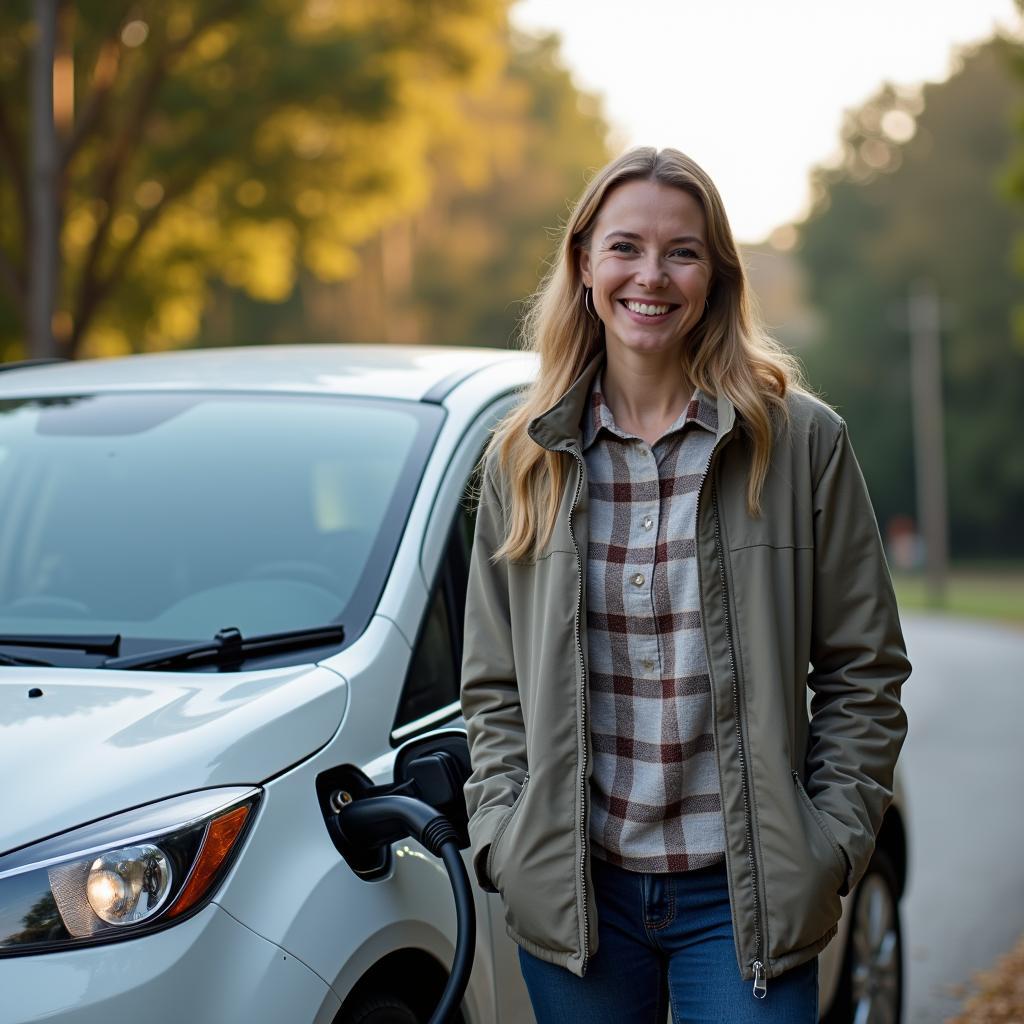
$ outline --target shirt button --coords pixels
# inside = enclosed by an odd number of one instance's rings
[[[644,529],[648,530],[652,529],[653,525],[653,520],[650,516],[646,516],[643,521],[643,525]]]
[[[645,581],[643,574],[637,573],[631,577],[631,581],[635,587],[642,587]]]
[[[650,671],[654,669],[654,661],[649,658],[645,658],[641,660],[641,664],[642,668],[646,671]]]

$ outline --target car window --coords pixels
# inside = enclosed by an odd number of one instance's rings
[[[247,634],[280,632],[339,622],[345,625],[348,643],[362,631],[378,599],[428,453],[444,413],[419,403],[328,396],[165,392],[140,394],[104,394],[0,402],[0,634],[122,634],[122,654],[212,637],[220,629],[233,626]]]
[[[456,639],[453,633],[444,587],[437,587],[430,605],[428,614],[414,651],[395,724],[397,730],[452,704],[459,699],[459,674],[456,662]]]
[[[413,652],[394,727],[397,731],[458,702],[462,649],[462,636],[470,553],[475,525],[478,482],[478,475],[475,471],[463,492],[454,518],[425,621]]]

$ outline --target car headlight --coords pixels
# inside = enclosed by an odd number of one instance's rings
[[[207,903],[240,848],[254,818],[262,790],[250,787],[233,787],[200,791],[151,804],[75,829],[0,857],[0,955],[21,955],[131,937],[183,920]]]

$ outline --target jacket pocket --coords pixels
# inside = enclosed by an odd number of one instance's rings
[[[847,858],[824,818],[814,805],[806,791],[798,772],[793,770],[792,775],[795,786],[800,797],[818,827],[830,846],[842,873],[842,878],[845,879],[848,869]]]
[[[497,856],[501,842],[517,810],[521,807],[525,793],[529,784],[530,776],[528,772],[525,776],[519,792],[516,796],[503,821],[496,832],[488,853],[486,870],[488,877],[496,888],[501,892],[501,885],[496,872],[498,865]]]
[[[842,908],[839,893],[845,874],[841,851],[824,829],[822,820],[803,788],[798,775],[784,762],[771,774],[772,782],[764,782],[756,789],[757,809],[755,828],[762,869],[762,905],[764,928],[764,949],[770,961],[778,960],[821,939],[839,920]]]
[[[499,825],[489,852],[488,870],[493,884],[501,895],[507,927],[512,934],[542,949],[560,955],[581,956],[579,896],[579,831],[570,825],[576,816],[575,779],[569,775],[567,786],[550,783],[546,772],[542,778],[526,782],[505,818]]]

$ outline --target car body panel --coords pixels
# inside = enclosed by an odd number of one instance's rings
[[[330,840],[310,783],[309,766],[302,766],[267,785],[259,820],[244,853],[218,897],[218,903],[259,934],[277,936],[277,944],[327,978],[339,999],[344,1000],[367,971],[387,954],[406,949],[425,950],[445,971],[452,962],[457,934],[455,913],[445,867],[411,838],[394,845],[391,872],[385,877],[368,882],[357,877],[339,855]],[[476,900],[477,936],[476,958],[465,1000],[472,1022],[493,1021],[494,989],[491,973],[491,947],[488,900]],[[331,760],[322,753],[315,760],[326,767]],[[390,772],[374,781],[390,782]],[[401,979],[395,979],[396,991],[402,992]],[[295,837],[294,842],[281,842],[285,836]]]
[[[18,782],[0,789],[0,853],[10,850],[95,819],[182,792],[215,786],[258,782],[307,757],[332,739],[344,715],[348,692],[343,680],[329,670],[308,665],[238,673],[173,673],[85,669],[4,667],[0,673],[0,758],[5,776]],[[40,763],[40,751],[61,751],[60,758],[51,754]],[[29,698],[28,690],[40,688],[44,696]]]
[[[174,351],[109,359],[59,363],[11,369],[0,375],[0,396],[17,397],[30,394],[128,390],[226,390],[327,393],[418,400],[446,380],[457,381],[477,369],[491,366],[497,361],[514,363],[528,358],[504,350],[426,346],[376,346],[324,344],[312,345],[239,347]]]
[[[343,726],[331,741],[309,760],[267,784],[259,818],[245,850],[219,894],[218,902],[247,926],[293,954],[330,982],[342,1000],[368,968],[390,952],[408,948],[424,949],[446,968],[452,961],[457,923],[444,865],[411,839],[395,844],[390,875],[368,883],[355,875],[340,857],[329,836],[313,785],[317,774],[342,765],[357,765],[376,785],[391,782],[395,752],[387,741],[412,651],[393,622],[379,615],[359,640],[331,659],[333,670],[345,678],[350,698]],[[489,901],[477,900],[478,953],[465,1003],[473,1021],[493,1021],[494,990],[491,972]],[[294,842],[282,843],[282,837],[296,837]],[[265,898],[271,888],[275,898]]]
[[[279,1024],[283,1021],[309,1021],[315,1024],[331,1024],[341,1002],[325,982],[300,961],[248,929],[213,904],[179,925],[137,940],[76,950],[68,953],[0,959],[0,1024],[22,1024],[59,1019],[64,1024],[103,1024],[127,1020],[219,1022],[241,1020],[249,1024]],[[226,948],[232,951],[230,959],[221,955]]]

